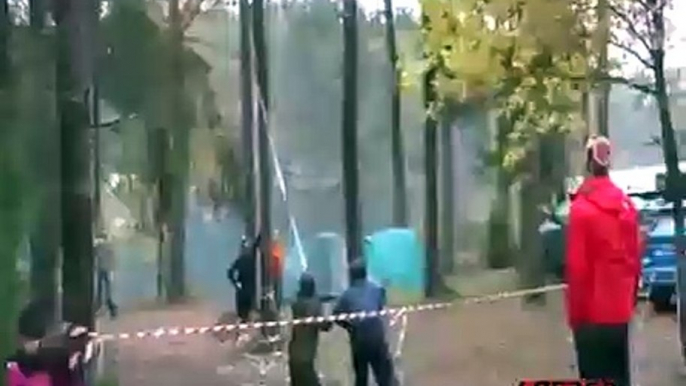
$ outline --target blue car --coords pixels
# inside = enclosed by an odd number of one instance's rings
[[[674,243],[675,235],[674,223],[669,206],[658,202],[657,208],[648,211],[653,221],[648,231],[643,261],[642,280],[642,289],[649,299],[659,311],[673,308],[676,304],[677,255]]]
[[[554,207],[547,217],[539,226],[539,232],[541,236],[543,259],[546,265],[546,270],[549,275],[558,280],[563,280],[564,273],[565,245],[566,245],[565,232],[569,216],[570,204],[570,200],[565,200]],[[644,229],[648,229],[654,221],[649,213],[655,212],[656,204],[652,204],[656,193],[650,192],[641,194],[631,194],[629,195],[641,214],[641,219]]]

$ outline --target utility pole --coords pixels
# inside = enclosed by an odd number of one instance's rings
[[[357,138],[357,88],[358,48],[357,15],[358,9],[356,0],[344,0],[343,31],[344,44],[343,73],[342,137],[342,167],[344,195],[344,202],[347,254],[347,259],[349,263],[361,257],[361,229],[359,187],[359,168]]]
[[[254,143],[255,137],[253,108],[254,104],[252,85],[253,80],[252,75],[251,23],[250,4],[248,0],[239,0],[240,10],[239,16],[240,22],[240,50],[241,72],[241,113],[244,180],[245,236],[254,241],[256,231],[255,204],[255,180]]]
[[[263,319],[269,319],[275,311],[273,307],[275,303],[272,297],[273,291],[273,279],[270,274],[272,233],[271,228],[271,195],[272,183],[270,155],[268,118],[269,108],[268,65],[267,48],[265,33],[265,0],[254,0],[252,5],[253,9],[252,15],[253,37],[257,86],[257,124],[258,136],[259,180],[260,233],[262,238],[260,249],[260,268],[262,289],[261,294],[261,307]]]

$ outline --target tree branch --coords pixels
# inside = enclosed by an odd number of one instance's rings
[[[598,80],[601,81],[608,82],[612,84],[621,84],[645,94],[653,96],[657,94],[657,92],[654,87],[646,84],[639,84],[632,81],[628,79],[621,77],[615,77],[608,76]]]
[[[637,51],[626,44],[621,42],[618,39],[610,37],[609,43],[620,49],[626,53],[632,56],[640,62],[644,66],[648,69],[654,70],[654,65],[651,60],[645,58]]]
[[[651,51],[650,36],[646,36],[638,31],[635,25],[637,21],[633,19],[627,14],[614,5],[610,2],[607,3],[608,8],[613,14],[624,22],[627,26],[628,31],[631,36],[638,41],[649,51]]]
[[[622,77],[616,77],[603,75],[591,74],[590,79],[586,77],[582,77],[578,76],[567,77],[566,79],[573,82],[584,83],[593,83],[607,82],[611,84],[619,84],[624,85],[630,88],[640,92],[644,94],[653,96],[657,94],[655,87],[648,84],[640,84],[633,81],[629,79]]]

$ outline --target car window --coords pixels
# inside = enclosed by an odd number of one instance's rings
[[[675,224],[671,216],[660,216],[655,218],[654,219],[654,224],[652,229],[650,233],[652,237],[653,236],[664,236],[666,237],[673,236],[675,231]]]

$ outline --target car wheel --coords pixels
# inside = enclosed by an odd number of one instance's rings
[[[668,291],[651,291],[649,294],[648,299],[651,304],[656,312],[666,312],[670,311],[675,307],[670,303],[672,293]]]

